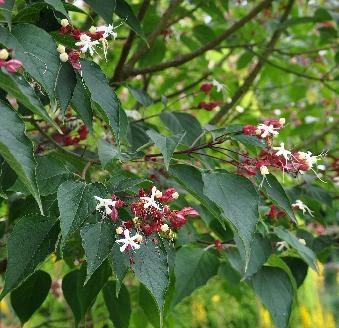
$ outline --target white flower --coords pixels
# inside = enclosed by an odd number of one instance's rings
[[[112,209],[109,207],[115,207],[116,201],[114,201],[110,199],[104,199],[100,197],[96,196],[93,197],[98,201],[97,207],[96,205],[96,210],[99,210],[99,212],[101,208],[104,207],[106,215],[110,215],[112,213]]]
[[[108,26],[100,26],[96,28],[96,31],[99,32],[104,32],[103,37],[105,39],[109,37],[110,35],[115,40],[117,36],[117,34],[118,33],[114,32],[114,28],[113,25],[109,24]]]
[[[212,83],[214,87],[215,86],[217,90],[217,92],[221,92],[224,88],[224,85],[217,81],[218,80],[213,79]]]
[[[323,171],[327,170],[326,169],[326,166],[322,164],[321,165],[317,165],[317,169]]]
[[[134,110],[125,110],[126,114],[128,117],[133,119],[134,120],[139,120],[143,117],[142,116],[138,111]]]
[[[226,103],[230,104],[232,102],[232,98],[231,97],[227,97],[229,98],[226,98]]]
[[[261,133],[261,137],[265,138],[270,135],[271,135],[275,136],[279,134],[278,131],[275,130],[272,124],[268,125],[263,124],[259,124],[257,128],[264,131]]]
[[[96,41],[92,41],[90,36],[86,35],[87,34],[82,34],[80,37],[80,41],[75,43],[76,46],[80,47],[80,49],[82,53],[87,53],[85,52],[89,51],[91,56],[93,56],[94,52],[95,51],[94,46],[99,44],[99,41],[95,40]]]
[[[307,211],[312,217],[313,215],[313,211],[311,211],[311,209],[300,200],[296,200],[296,201],[292,206],[300,209],[300,211],[301,209],[304,215],[306,212]]]
[[[309,124],[314,123],[319,121],[319,118],[312,116],[306,116],[305,119],[304,118],[306,124]]]
[[[299,158],[306,161],[307,164],[311,169],[315,163],[316,164],[319,159],[318,156],[313,156],[311,152],[309,151],[307,152],[298,152]]]
[[[161,209],[159,205],[155,200],[156,194],[158,190],[157,189],[154,185],[151,191],[151,196],[149,197],[140,197],[140,199],[145,201],[144,206],[145,209],[151,207],[153,207],[159,210]]]
[[[277,150],[276,156],[283,156],[287,162],[287,159],[288,161],[290,154],[291,156],[291,152],[285,149],[284,143],[281,143],[279,147],[273,147],[274,150]]]
[[[117,240],[116,241],[117,243],[121,243],[124,244],[120,247],[120,251],[123,252],[125,251],[128,246],[129,246],[134,250],[141,248],[139,247],[141,246],[134,241],[140,240],[140,236],[141,235],[137,234],[132,237],[130,237],[130,233],[128,229],[127,228],[124,232],[124,234],[125,238]]]
[[[278,116],[281,115],[281,110],[277,108],[278,109],[275,109],[273,110],[274,114]]]
[[[174,192],[172,195],[173,200],[174,199],[178,199],[179,195],[179,193],[178,192]]]
[[[60,26],[67,27],[69,25],[69,21],[66,19],[61,19],[60,23],[62,25]]]

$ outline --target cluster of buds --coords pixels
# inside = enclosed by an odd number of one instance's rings
[[[52,137],[55,141],[61,145],[66,146],[77,145],[81,141],[87,139],[89,132],[88,128],[77,119],[72,119],[71,113],[67,113],[66,116],[69,120],[67,120],[65,125],[61,127],[62,134],[57,132],[52,135]],[[60,119],[57,117],[55,120],[56,123],[60,125],[61,123]]]
[[[218,93],[223,91],[225,87],[224,86],[224,85],[220,83],[216,80],[214,80],[210,83],[205,83],[200,86],[200,91],[208,95],[210,94],[211,90],[215,88]],[[208,111],[211,111],[222,104],[222,100],[213,100],[209,102],[203,101],[202,101],[198,104],[198,108],[200,109],[204,109]]]
[[[144,241],[146,236],[157,236],[171,240],[175,239],[175,234],[187,221],[187,216],[197,216],[200,214],[191,207],[182,208],[181,210],[171,210],[169,203],[179,198],[179,195],[174,188],[170,188],[163,192],[159,191],[154,185],[151,190],[150,194],[146,194],[143,189],[139,189],[139,194],[136,198],[137,200],[129,204],[124,202],[115,195],[112,195],[111,199],[105,199],[95,196],[98,203],[96,208],[103,216],[108,217],[116,224],[116,235],[124,235],[125,238],[119,239],[116,242],[123,245],[120,248],[121,252],[135,250],[139,248],[141,243]],[[125,220],[119,219],[117,208],[124,207],[128,208],[131,215],[131,219]],[[134,236],[131,237],[131,233],[135,233]],[[157,241],[157,238],[152,239]]]
[[[263,177],[269,174],[269,167],[276,168],[295,176],[302,174],[310,170],[314,171],[313,167],[318,161],[320,156],[315,156],[310,152],[301,152],[303,151],[293,152],[285,148],[285,144],[280,142],[280,146],[275,147],[271,145],[271,138],[279,134],[279,130],[283,127],[286,119],[270,119],[264,121],[264,123],[257,126],[245,125],[242,130],[243,134],[248,135],[254,135],[261,139],[265,138],[267,142],[267,147],[263,149],[257,158],[251,158],[246,155],[243,158],[237,165],[239,174],[254,176],[259,171]]]
[[[9,73],[14,73],[18,71],[22,66],[22,62],[16,59],[11,58],[11,49],[1,49],[0,52],[0,67],[4,67],[7,71]]]
[[[278,210],[276,205],[274,204],[273,203],[270,207],[270,211],[268,212],[267,217],[269,217],[271,219],[275,219],[281,217],[285,217],[286,215],[286,213],[284,211],[280,210]]]
[[[75,46],[79,47],[76,49],[66,49],[63,45],[59,45],[58,50],[60,54],[60,59],[63,63],[69,60],[75,69],[80,69],[81,67],[78,61],[80,56],[80,52],[84,54],[88,52],[92,57],[96,52],[96,47],[101,44],[103,49],[105,58],[107,54],[108,43],[107,38],[111,36],[114,40],[117,36],[117,34],[113,25],[103,26],[97,27],[93,26],[87,31],[82,31],[79,29],[72,26],[67,19],[62,19],[60,31],[62,34],[66,34],[72,37],[76,41]]]

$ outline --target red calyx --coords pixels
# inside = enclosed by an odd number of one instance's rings
[[[200,90],[201,91],[205,93],[206,94],[208,94],[213,88],[214,87],[212,83],[205,83],[201,85]]]

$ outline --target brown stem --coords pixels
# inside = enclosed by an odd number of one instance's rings
[[[144,74],[158,71],[163,70],[170,67],[176,67],[181,65],[199,56],[209,50],[214,48],[227,38],[237,31],[242,27],[248,22],[255,17],[265,8],[273,1],[271,0],[263,0],[254,8],[245,16],[235,23],[216,38],[207,43],[203,46],[190,53],[183,55],[178,56],[170,61],[147,67],[134,69],[126,69],[126,76],[134,76],[140,74]]]
[[[254,68],[248,76],[243,84],[237,90],[233,96],[231,102],[226,104],[222,106],[219,112],[214,116],[210,122],[211,124],[215,124],[219,122],[230,109],[241,99],[243,95],[247,93],[257,76],[261,70],[270,54],[274,51],[274,47],[281,35],[283,31],[283,24],[287,19],[292,9],[295,0],[289,0],[284,12],[280,20],[280,25],[273,34],[265,49],[262,54]]]

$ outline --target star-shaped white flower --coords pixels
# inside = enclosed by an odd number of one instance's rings
[[[224,85],[217,81],[218,80],[213,79],[212,83],[214,87],[215,85],[217,92],[221,92],[224,88]]]
[[[258,128],[263,131],[261,135],[261,137],[265,138],[269,135],[271,135],[275,136],[279,134],[274,128],[273,125],[258,124]]]
[[[96,205],[96,210],[100,210],[99,211],[104,207],[106,216],[107,215],[109,215],[112,213],[112,209],[109,207],[115,207],[116,201],[114,201],[110,199],[104,199],[100,197],[96,196],[93,197],[98,201],[97,207]]]
[[[159,205],[156,201],[155,199],[158,191],[156,187],[154,186],[153,185],[151,192],[151,196],[149,197],[140,197],[141,200],[145,201],[144,206],[145,209],[151,207],[153,207],[157,209],[157,210],[161,210],[160,206]]]
[[[118,243],[120,243],[124,244],[120,247],[120,251],[123,252],[125,251],[128,246],[129,246],[134,250],[139,249],[140,247],[140,246],[136,241],[140,239],[140,235],[138,234],[137,234],[132,237],[130,237],[130,233],[128,229],[125,229],[124,234],[125,238],[123,238],[115,241]]]
[[[103,37],[105,39],[109,37],[110,35],[115,40],[117,36],[117,33],[113,30],[115,29],[113,25],[109,24],[110,25],[106,26],[105,25],[97,27],[96,30],[98,32],[104,32]]]
[[[285,148],[284,143],[281,143],[279,147],[273,147],[274,150],[277,150],[276,156],[283,156],[287,162],[287,160],[288,160],[291,154],[291,152],[286,149]]]
[[[75,43],[76,46],[80,47],[80,49],[82,53],[87,53],[85,52],[89,51],[92,57],[95,51],[95,50],[94,46],[99,44],[99,41],[95,40],[96,41],[92,41],[91,37],[85,34],[82,34],[80,37],[80,41]]]
[[[306,212],[306,210],[309,214],[309,215],[313,216],[313,211],[305,204],[300,200],[296,200],[296,201],[292,206],[300,209],[300,211],[301,209],[304,215]]]

